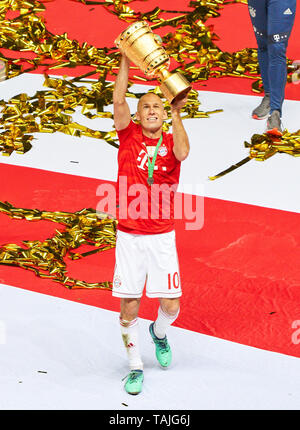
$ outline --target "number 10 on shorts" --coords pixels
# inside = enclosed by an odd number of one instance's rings
[[[180,285],[180,281],[178,272],[176,272],[172,274],[169,273],[168,276],[168,290],[171,290],[173,288],[178,289]]]

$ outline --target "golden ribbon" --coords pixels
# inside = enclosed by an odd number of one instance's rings
[[[6,64],[8,78],[33,70],[42,65],[47,65],[49,71],[63,67],[90,66],[93,70],[80,77],[72,79],[57,79],[45,77],[45,86],[50,87],[49,91],[40,91],[33,97],[23,94],[14,97],[8,101],[1,101],[2,111],[0,142],[0,150],[3,155],[9,155],[14,151],[23,153],[31,149],[34,132],[42,132],[52,133],[57,131],[79,137],[83,135],[104,140],[113,146],[118,147],[115,129],[108,132],[92,130],[73,121],[71,116],[79,105],[81,113],[91,119],[99,117],[112,118],[112,114],[104,109],[112,102],[113,84],[106,80],[108,74],[113,75],[117,73],[120,57],[115,48],[98,48],[70,39],[67,34],[55,35],[47,30],[42,13],[46,9],[42,3],[35,1],[6,0],[0,2],[0,26],[1,36],[0,47],[16,51],[29,51],[36,56],[32,59],[19,58],[9,59],[1,53],[0,57]],[[168,11],[157,8],[144,14],[136,13],[128,6],[131,0],[99,2],[81,2],[87,4],[101,5],[121,19],[127,21],[139,19],[146,19],[153,23],[153,29],[169,25],[176,27],[175,33],[168,33],[163,38],[168,54],[177,61],[178,66],[191,82],[195,82],[214,77],[227,76],[231,74],[241,75],[240,65],[244,64],[243,73],[257,74],[255,50],[246,51],[237,55],[238,61],[233,61],[234,56],[228,53],[222,53],[213,42],[219,38],[204,23],[210,16],[218,16],[221,6],[232,2],[225,1],[194,1],[189,4],[195,10],[173,18],[167,19],[160,17],[164,13],[177,11]],[[189,93],[189,100],[184,110],[185,114],[184,118],[203,118],[220,111],[220,109],[209,112],[199,111],[200,104],[197,91]],[[6,19],[8,10],[19,11],[21,15],[12,19]],[[97,75],[98,81],[87,81],[86,77]],[[167,131],[171,123],[165,123],[164,130]],[[249,55],[252,59],[252,66],[246,66],[249,62]],[[137,74],[134,79],[146,80]],[[128,92],[128,96],[135,97],[140,96]],[[89,83],[91,90],[86,85],[79,85]],[[160,93],[158,86],[155,92]]]
[[[0,150],[3,155],[10,155],[13,151],[24,153],[32,148],[33,133],[40,132],[52,133],[56,131],[79,137],[83,135],[103,140],[118,148],[117,137],[115,130],[108,132],[93,130],[73,121],[72,115],[77,107],[81,107],[81,113],[91,119],[102,117],[112,118],[112,114],[104,109],[112,103],[113,83],[106,80],[108,74],[113,75],[117,73],[120,57],[115,48],[97,48],[68,38],[67,34],[55,35],[48,31],[45,25],[42,13],[46,7],[38,1],[2,0],[0,4],[0,30],[2,35],[0,43],[0,47],[18,51],[30,51],[36,55],[33,59],[9,59],[0,53],[0,59],[5,60],[8,78],[16,76],[27,71],[33,70],[42,65],[47,65],[50,71],[63,67],[90,66],[93,70],[79,77],[71,79],[56,79],[45,76],[45,84],[51,90],[38,92],[33,97],[23,94],[14,97],[8,101],[0,101],[2,112],[0,143]],[[153,30],[167,26],[175,27],[175,31],[162,37],[165,48],[170,57],[178,63],[177,68],[192,82],[201,82],[211,78],[218,78],[226,76],[236,76],[254,79],[253,91],[262,91],[260,78],[258,74],[257,53],[256,49],[245,49],[235,53],[222,52],[215,43],[220,39],[213,31],[213,27],[204,25],[209,17],[218,17],[222,8],[231,3],[246,3],[246,1],[206,0],[191,1],[188,6],[194,10],[168,19],[163,16],[167,13],[179,13],[174,11],[157,8],[146,13],[136,13],[127,5],[134,0],[111,0],[102,2],[80,1],[85,4],[101,5],[124,21],[130,21],[138,19],[146,19],[151,22]],[[208,112],[199,111],[200,104],[197,91],[191,91],[186,105],[183,110],[185,114],[182,118],[205,118],[222,110],[218,109]],[[9,10],[20,11],[20,15],[13,19],[6,19],[6,13]],[[89,81],[85,79],[94,75],[98,76],[98,81]],[[145,81],[145,77],[137,74],[134,79]],[[164,131],[169,129],[171,122],[165,122]],[[129,97],[140,97],[141,95],[128,92]],[[293,70],[289,61],[289,80]],[[160,88],[156,87],[155,92],[160,94]]]
[[[0,264],[14,266],[33,271],[38,277],[50,279],[63,285],[70,289],[87,288],[94,288],[111,290],[112,286],[111,282],[100,282],[90,283],[83,281],[70,278],[67,273],[65,257],[71,258],[72,260],[79,259],[96,252],[101,252],[115,247],[116,239],[116,227],[117,221],[103,213],[97,213],[92,209],[83,209],[73,213],[57,211],[53,212],[31,209],[17,208],[7,202],[0,202],[0,213],[6,214],[13,219],[25,219],[28,221],[33,221],[46,220],[61,224],[65,228],[62,231],[56,230],[56,234],[52,237],[43,241],[33,240],[23,240],[23,247],[15,244],[7,244],[0,246]],[[77,249],[82,245],[89,245],[95,248],[91,251],[82,254],[72,251]]]
[[[250,143],[245,141],[244,146],[249,149],[250,153],[249,156],[225,170],[214,176],[209,177],[210,180],[214,180],[219,178],[241,166],[252,159],[259,161],[264,161],[277,153],[285,153],[296,157],[300,157],[300,129],[294,133],[290,133],[285,129],[281,137],[271,135],[266,133],[262,134],[254,134],[251,139]]]
[[[51,78],[45,73],[45,91],[38,91],[31,97],[24,93],[15,96],[7,101],[0,100],[2,111],[0,139],[0,150],[3,155],[9,155],[14,151],[25,153],[31,149],[34,133],[41,132],[47,133],[60,132],[79,137],[83,135],[103,140],[118,148],[115,129],[109,132],[93,130],[73,121],[72,115],[79,106],[83,115],[91,119],[101,117],[112,118],[112,114],[104,109],[112,103],[113,84],[107,80],[107,76],[117,74],[121,54],[114,48],[99,48],[70,39],[67,34],[55,35],[47,30],[42,13],[46,9],[42,2],[31,0],[0,0],[0,29],[1,33],[0,48],[33,53],[35,58],[8,58],[0,52],[0,60],[4,61],[8,79],[45,65],[50,70],[66,67],[74,68],[79,65],[89,66],[92,70],[77,78]],[[156,8],[146,13],[136,12],[127,5],[135,0],[114,0],[100,1],[76,0],[87,5],[101,5],[120,19],[129,22],[139,19],[150,21],[153,30],[167,26],[173,27],[174,31],[163,35],[162,40],[169,56],[177,63],[177,68],[192,82],[200,83],[208,79],[229,76],[248,78],[256,81],[251,85],[254,92],[262,92],[262,84],[258,71],[257,50],[247,48],[235,53],[223,52],[216,44],[220,37],[213,32],[213,27],[205,24],[207,19],[220,16],[222,8],[228,4],[239,3],[247,4],[247,0],[191,0],[188,5],[193,11],[175,11]],[[44,241],[23,241],[24,247],[13,244],[2,245],[0,249],[0,264],[16,266],[31,270],[40,277],[49,278],[70,288],[96,288],[111,289],[111,282],[93,283],[71,279],[67,275],[65,256],[75,259],[89,255],[72,252],[82,244],[92,244],[96,249],[90,252],[104,251],[115,246],[115,231],[116,221],[103,216],[99,218],[94,210],[88,209],[73,213],[40,211],[13,207],[10,203],[0,201],[0,211],[15,219],[26,219],[30,221],[45,219],[65,225],[65,231],[57,231],[55,236]],[[291,134],[286,131],[279,142],[264,136],[254,135],[249,145],[250,155],[247,159],[263,160],[277,152],[284,152],[299,156],[299,132]],[[197,91],[190,91],[183,118],[203,118],[222,110],[204,112],[199,110],[200,104]],[[5,18],[9,10],[19,11],[20,15],[12,19]],[[292,61],[288,59],[288,82],[294,71]],[[145,81],[145,77],[136,72],[135,80]],[[127,97],[139,97],[143,94],[131,93],[128,89]],[[168,19],[164,18],[167,13],[180,14]],[[172,123],[166,122],[163,128],[166,132]],[[87,80],[91,76],[97,76],[97,80]],[[157,86],[153,92],[161,93]],[[245,159],[234,167],[244,164]]]

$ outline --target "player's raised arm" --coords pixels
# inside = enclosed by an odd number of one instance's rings
[[[189,153],[190,148],[189,144],[189,140],[181,119],[180,111],[183,107],[187,101],[187,97],[186,97],[176,100],[171,104],[172,126],[172,131],[174,144],[173,151],[176,158],[180,161],[182,161],[186,159]]]
[[[115,83],[113,95],[114,117],[114,123],[117,130],[121,130],[127,127],[131,120],[131,116],[130,111],[128,104],[126,100],[126,94],[128,86],[128,80],[130,61],[126,56],[122,55],[119,71]]]

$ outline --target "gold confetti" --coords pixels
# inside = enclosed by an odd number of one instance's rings
[[[2,115],[0,141],[0,152],[8,156],[14,151],[25,153],[32,148],[33,132],[49,133],[59,132],[78,137],[83,135],[103,140],[118,148],[117,136],[114,130],[110,133],[93,130],[75,123],[72,118],[77,107],[81,108],[81,113],[90,119],[101,118],[114,118],[110,112],[105,111],[106,106],[111,105],[114,84],[105,80],[108,74],[113,75],[117,73],[121,54],[114,48],[99,48],[70,39],[67,34],[55,35],[47,30],[42,13],[46,10],[44,5],[38,1],[0,0],[0,24],[1,36],[0,47],[17,51],[32,51],[36,57],[30,60],[21,58],[9,59],[0,53],[0,59],[5,62],[8,78],[36,69],[41,65],[47,65],[49,71],[64,67],[89,66],[95,70],[73,79],[51,78],[46,75],[44,85],[51,89],[43,92],[39,91],[33,98],[24,94],[20,97],[15,97],[7,102],[1,101]],[[219,38],[213,31],[213,27],[204,25],[208,17],[217,17],[224,6],[238,1],[212,0],[191,1],[189,7],[194,10],[185,12],[164,10],[158,7],[147,13],[137,13],[128,6],[134,0],[112,0],[96,2],[82,1],[80,3],[98,5],[105,8],[122,20],[129,22],[139,19],[147,19],[152,25],[152,29],[168,26],[175,27],[175,31],[161,38],[170,57],[177,61],[179,70],[192,82],[200,82],[207,79],[233,75],[249,77],[258,81],[256,50],[245,50],[232,54],[221,51],[215,43]],[[209,112],[199,111],[198,95],[194,93],[188,103],[184,108],[185,118],[204,118],[220,110]],[[78,86],[87,76],[97,75],[99,80],[90,82],[91,89],[84,85]],[[5,18],[9,9],[20,12],[20,16],[12,19]],[[144,76],[135,73],[134,79],[145,81]],[[166,20],[165,13],[178,14]],[[171,122],[164,127],[170,128]],[[133,97],[139,96],[128,92]]]
[[[7,157],[15,151],[21,154],[30,150],[32,146],[33,134],[38,132],[47,133],[59,132],[78,137],[86,136],[103,140],[115,147],[119,147],[115,130],[108,133],[91,129],[74,122],[72,116],[79,106],[83,115],[90,119],[101,118],[113,118],[112,113],[104,109],[112,103],[114,83],[105,80],[108,74],[113,75],[117,73],[121,54],[114,48],[98,48],[70,39],[67,34],[55,35],[47,30],[42,13],[46,10],[44,5],[38,1],[2,0],[0,4],[0,26],[1,34],[0,47],[18,51],[30,51],[36,54],[35,59],[9,59],[0,53],[0,59],[5,62],[8,78],[36,69],[41,65],[47,65],[49,70],[55,70],[64,67],[89,66],[95,69],[77,78],[70,79],[45,77],[45,86],[51,90],[37,92],[35,96],[30,97],[25,94],[14,97],[7,102],[1,101],[2,113],[0,140],[0,151]],[[222,8],[228,4],[248,2],[235,0],[204,0],[190,1],[189,6],[193,11],[181,11],[167,10],[157,7],[146,13],[137,13],[127,5],[135,0],[85,1],[77,0],[82,3],[102,6],[122,20],[128,22],[135,20],[146,19],[152,24],[152,30],[167,26],[175,27],[175,30],[162,36],[162,41],[169,56],[178,63],[177,69],[191,82],[202,82],[211,78],[221,78],[227,76],[236,76],[255,80],[252,86],[254,92],[262,92],[262,83],[258,73],[257,50],[246,48],[236,53],[222,52],[216,44],[220,37],[213,32],[213,26],[206,26],[207,18],[220,16]],[[194,90],[183,110],[185,118],[206,118],[222,109],[206,112],[199,110],[198,94]],[[20,16],[8,20],[5,15],[9,9],[20,12]],[[99,80],[89,82],[90,88],[84,84],[85,77],[97,75]],[[141,74],[134,74],[134,79],[144,82],[146,78]],[[289,81],[293,72],[291,59],[288,63]],[[142,96],[128,92],[129,97],[138,97]],[[171,122],[164,124],[165,131],[169,129]],[[167,20],[165,14],[177,14]],[[158,86],[155,91],[161,96]]]
[[[6,58],[4,54],[0,53],[8,79],[44,66],[53,71],[63,67],[90,66],[93,70],[75,78],[52,78],[45,74],[45,91],[37,91],[35,95],[19,94],[6,101],[0,100],[1,117],[0,148],[2,155],[8,156],[15,151],[22,155],[31,149],[35,133],[50,133],[59,132],[78,137],[87,136],[105,141],[113,146],[118,147],[116,132],[94,130],[75,122],[72,117],[77,108],[89,119],[114,117],[105,108],[111,104],[114,84],[106,78],[117,74],[120,60],[120,55],[116,48],[96,47],[70,39],[67,34],[55,35],[47,30],[43,16],[45,6],[40,2],[32,0],[0,0],[0,28],[1,34],[0,47],[14,51],[35,53],[34,59],[18,58]],[[230,76],[253,79],[252,90],[258,93],[263,91],[258,65],[256,49],[246,48],[235,53],[224,52],[216,45],[220,37],[215,33],[212,25],[206,25],[207,19],[218,17],[226,5],[237,3],[247,4],[247,0],[197,0],[188,2],[189,11],[179,11],[167,10],[157,7],[146,13],[136,12],[128,5],[135,0],[116,0],[98,1],[76,0],[86,5],[100,5],[126,23],[144,19],[150,22],[153,31],[166,27],[173,27],[174,31],[160,37],[168,54],[177,64],[177,68],[190,82],[199,83],[209,79]],[[40,211],[36,209],[15,208],[9,202],[0,202],[0,211],[16,220],[25,219],[31,222],[46,219],[64,225],[65,231],[56,231],[55,236],[44,241],[23,241],[23,246],[7,244],[0,247],[0,264],[12,265],[33,271],[39,277],[51,279],[69,288],[92,288],[111,289],[111,282],[89,283],[68,277],[64,257],[74,260],[114,247],[116,220],[108,218],[104,213],[100,220],[94,210],[86,209],[73,213]],[[220,174],[209,179],[215,179],[239,167],[252,159],[263,161],[278,152],[283,152],[300,157],[300,131],[291,135],[287,130],[280,140],[266,136],[254,135],[250,144],[244,143],[250,150],[249,156]],[[221,109],[205,112],[199,110],[200,103],[197,91],[193,90],[188,94],[188,102],[183,109],[183,118],[206,118],[223,110]],[[96,249],[80,254],[75,251],[83,244],[92,244]],[[6,17],[8,10],[19,11],[20,15],[12,19]],[[293,72],[292,60],[287,60],[289,83]],[[144,81],[145,77],[136,72],[137,68],[133,66],[135,80]],[[127,96],[138,98],[143,94],[135,94],[128,91]],[[164,131],[168,131],[171,121],[164,123]],[[97,76],[97,80],[86,81],[89,76]],[[153,91],[161,96],[160,90],[157,86]],[[177,16],[165,18],[170,13]],[[168,112],[170,108],[166,102],[165,107]]]
[[[290,133],[285,129],[281,137],[265,133],[266,134],[254,134],[251,139],[251,142],[244,142],[244,146],[249,149],[250,153],[249,156],[216,175],[208,177],[211,180],[215,180],[231,172],[252,159],[259,161],[265,161],[277,153],[285,153],[296,157],[300,157],[300,130],[294,133]]]
[[[74,260],[85,257],[93,253],[106,251],[115,247],[116,239],[116,229],[117,221],[112,217],[108,217],[107,214],[97,212],[92,209],[83,209],[80,211],[72,213],[55,211],[56,212],[42,211],[35,209],[31,209],[17,208],[8,202],[4,202],[0,201],[0,213],[6,214],[13,219],[25,219],[28,221],[46,220],[61,224],[66,228],[62,231],[56,230],[56,234],[51,238],[47,239],[42,242],[37,240],[32,241],[24,240],[22,246],[14,244],[7,244],[0,246],[0,264],[14,266],[33,271],[38,277],[50,279],[61,284],[70,289],[86,288],[111,290],[113,284],[109,281],[91,283],[71,278],[67,276],[67,270],[64,256]],[[94,250],[81,254],[72,252],[81,246],[87,244],[95,247]]]

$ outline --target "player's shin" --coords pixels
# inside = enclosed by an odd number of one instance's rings
[[[129,366],[131,370],[135,370],[139,369],[143,370],[143,363],[141,359],[139,344],[139,329],[138,318],[133,319],[135,320],[129,321],[125,320],[120,317],[120,324],[122,337],[126,350],[129,362]]]
[[[176,313],[170,314],[163,310],[162,306],[160,304],[158,311],[157,319],[154,323],[154,327],[153,327],[155,335],[159,338],[164,338],[166,334],[166,332],[168,328],[177,318],[179,314],[179,307]]]

